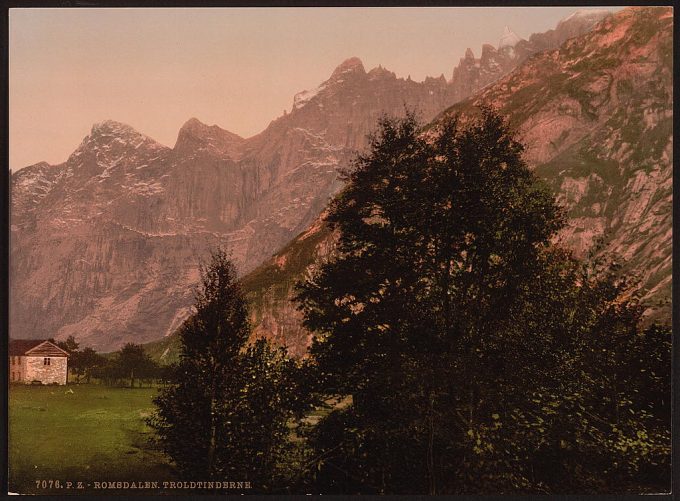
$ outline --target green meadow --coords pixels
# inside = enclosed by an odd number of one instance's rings
[[[136,481],[175,481],[172,469],[165,457],[149,440],[154,434],[144,421],[153,409],[152,398],[157,393],[157,388],[116,388],[93,384],[89,385],[49,386],[11,386],[9,393],[9,482],[11,492],[38,494],[74,494],[91,493],[112,494],[115,490],[95,490],[95,482]],[[155,491],[136,491],[126,490],[128,494],[149,494]],[[83,490],[77,490],[78,482],[82,482]],[[61,488],[55,488],[54,481],[59,481]],[[72,489],[67,489],[66,482],[72,482]]]

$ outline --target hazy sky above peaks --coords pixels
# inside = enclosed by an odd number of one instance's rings
[[[10,168],[15,170],[40,161],[62,163],[89,132],[93,123],[111,119],[123,122],[166,145],[173,146],[180,126],[191,116],[249,138],[292,107],[294,93],[314,88],[328,78],[336,66],[352,55],[361,58],[367,71],[380,64],[400,76],[420,81],[427,76],[445,75],[447,80],[468,46],[479,57],[484,42],[496,46],[506,24],[521,38],[556,27],[557,22],[580,8],[574,7],[454,8],[450,7],[410,8],[222,8],[10,9],[9,53],[10,127]],[[613,12],[621,8],[606,7]]]

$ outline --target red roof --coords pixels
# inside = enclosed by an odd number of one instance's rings
[[[51,347],[55,348],[67,356],[69,354],[52,343],[48,341],[43,339],[33,340],[25,340],[9,340],[9,356],[20,356],[24,355],[29,351],[44,343],[46,343]],[[55,352],[53,356],[58,356]]]

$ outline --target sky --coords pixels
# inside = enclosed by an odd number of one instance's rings
[[[10,9],[9,52],[9,167],[14,171],[41,161],[63,163],[95,124],[109,118],[126,123],[163,144],[173,147],[180,126],[192,116],[248,138],[260,132],[273,120],[291,108],[295,93],[314,88],[329,77],[335,67],[349,57],[360,57],[367,71],[379,64],[402,77],[421,81],[427,76],[445,75],[447,79],[469,46],[478,58],[484,42],[496,46],[506,24],[522,38],[554,28],[559,20],[573,13],[578,7],[409,7],[401,8],[220,8]]]

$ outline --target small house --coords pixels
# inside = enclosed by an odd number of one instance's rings
[[[28,384],[38,381],[43,384],[55,384],[65,385],[67,381],[68,359],[69,354],[50,341],[44,340],[9,340],[9,377],[10,383],[24,383]]]

